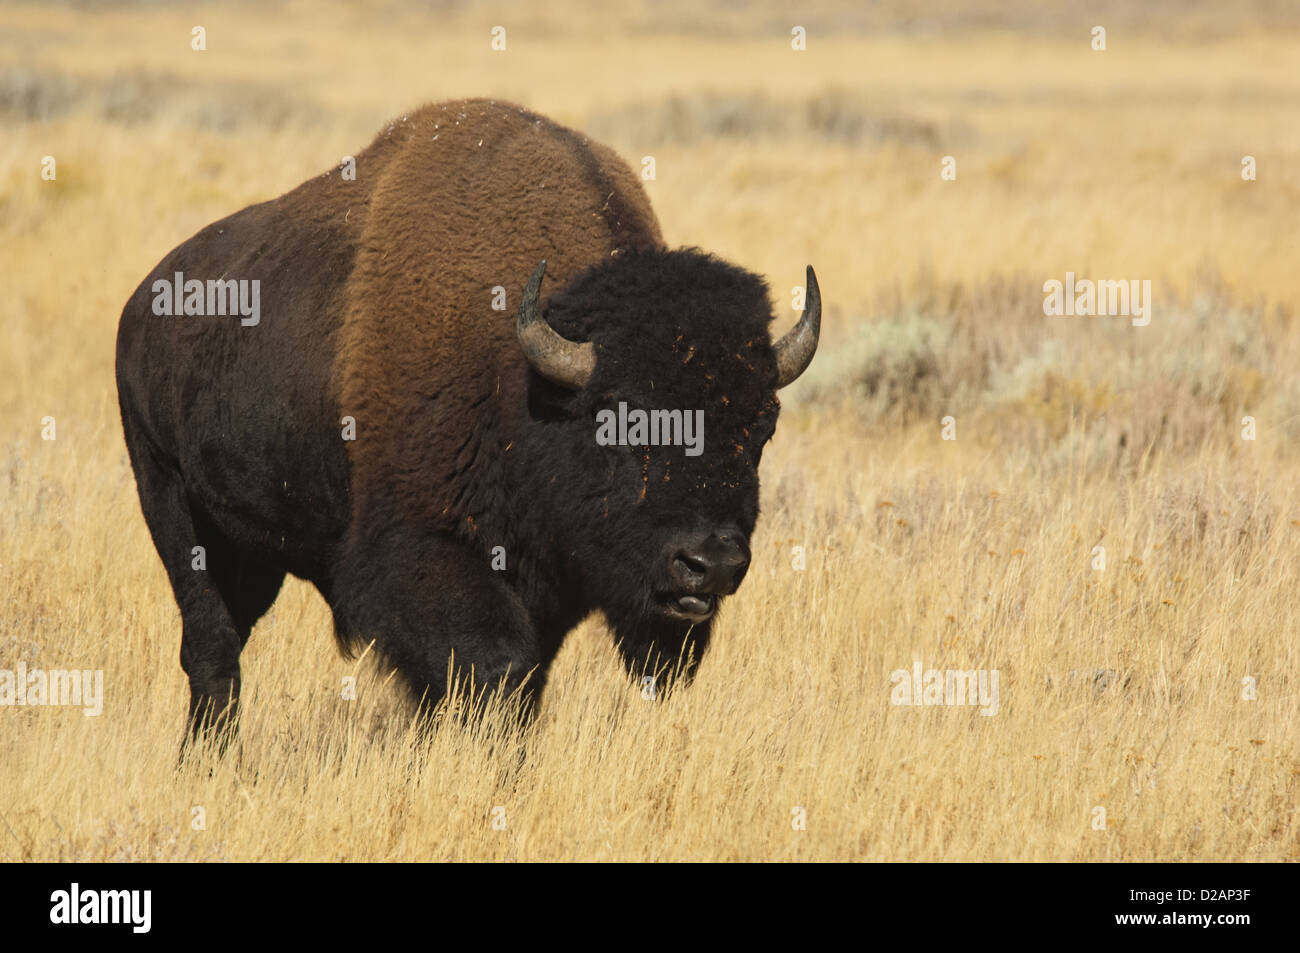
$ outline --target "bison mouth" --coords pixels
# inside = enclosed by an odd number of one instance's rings
[[[695,594],[676,592],[658,592],[655,599],[662,613],[672,618],[697,623],[705,621],[713,615],[717,607],[717,596],[710,594]]]

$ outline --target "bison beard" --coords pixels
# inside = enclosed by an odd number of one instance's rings
[[[810,267],[805,315],[776,345],[768,335],[773,312],[763,279],[694,249],[668,250],[638,178],[611,150],[515,105],[469,100],[426,107],[389,126],[356,160],[355,181],[331,172],[207,227],[168,255],[139,286],[122,312],[117,345],[117,379],[124,432],[144,515],[181,612],[181,662],[191,684],[189,737],[232,726],[240,687],[239,654],[289,572],[313,583],[331,606],[339,645],[347,653],[372,642],[428,708],[447,695],[449,664],[483,688],[517,692],[529,711],[566,634],[592,611],[605,614],[630,672],[692,671],[706,649],[719,603],[745,577],[758,510],[758,462],[780,410],[775,392],[803,372],[816,349],[821,302]],[[252,327],[223,316],[158,316],[151,307],[153,281],[180,273],[192,278],[259,281],[262,319]],[[606,446],[594,439],[598,412],[627,406],[702,410],[707,441],[698,457],[677,446]],[[502,286],[518,312],[494,310]]]

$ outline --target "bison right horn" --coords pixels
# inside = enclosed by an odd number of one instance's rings
[[[809,365],[817,349],[819,337],[821,308],[819,286],[812,266],[808,265],[806,271],[806,286],[805,307],[797,325],[783,336],[774,346],[778,369],[778,388],[782,388],[791,383],[803,373]]]
[[[579,343],[568,340],[553,329],[539,314],[539,293],[547,262],[543,259],[526,285],[521,302],[517,322],[517,333],[524,354],[531,366],[541,375],[552,382],[573,390],[582,389],[590,379],[595,367],[595,348],[591,342]]]

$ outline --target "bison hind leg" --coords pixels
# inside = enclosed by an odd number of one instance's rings
[[[124,413],[123,420],[143,514],[172,588],[182,619],[180,662],[189,679],[191,693],[185,743],[207,739],[215,741],[218,751],[224,751],[234,730],[241,684],[239,657],[252,626],[273,601],[283,578],[283,572],[240,556],[192,504],[181,475],[132,424],[129,414]]]
[[[281,589],[286,573],[282,568],[247,554],[230,542],[207,520],[200,517],[197,521],[199,537],[207,548],[208,566],[212,579],[230,614],[240,641],[241,649],[246,645],[254,625],[273,605]]]

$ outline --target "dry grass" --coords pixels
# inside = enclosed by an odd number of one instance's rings
[[[621,20],[588,21],[576,4],[544,17],[528,5],[511,12],[220,6],[197,16],[146,7],[7,6],[0,38],[0,319],[7,332],[0,350],[0,664],[104,669],[106,711],[0,708],[0,859],[1297,859],[1300,855],[1300,652],[1300,395],[1294,231],[1300,78],[1278,68],[1295,58],[1299,26],[1285,7],[1257,2],[1223,25],[1204,4],[1185,22],[1158,3],[1145,23],[1108,6],[1111,51],[1090,54],[1085,35],[1095,15],[1002,17],[1003,4],[937,5],[929,16],[827,3],[811,9],[809,53],[790,54],[784,15],[757,4],[730,15],[699,13],[696,4],[636,6]],[[372,659],[344,663],[333,650],[326,607],[311,588],[294,582],[254,633],[246,654],[242,751],[211,769],[175,767],[187,688],[177,662],[180,620],[141,518],[117,418],[111,365],[116,318],[131,288],[167,250],[213,219],[282,191],[363,146],[383,119],[424,100],[469,93],[512,97],[610,140],[628,159],[656,155],[652,196],[670,240],[707,247],[769,275],[779,299],[816,262],[828,308],[824,352],[795,389],[764,465],[764,508],[750,577],[726,610],[697,684],[656,704],[640,699],[596,620],[573,634],[556,664],[537,727],[519,738],[496,719],[412,737],[407,704]],[[1118,318],[1044,318],[1039,287],[1063,272],[1153,280],[1156,315],[1147,329]],[[928,667],[999,670],[1000,710],[892,707],[889,676],[917,659]],[[508,23],[510,53],[488,53],[487,28]],[[209,52],[188,50],[192,23],[208,26]],[[1241,155],[1259,158],[1259,182],[1240,181]],[[958,157],[958,182],[939,181],[942,154]],[[39,180],[45,154],[58,158],[57,182]],[[342,677],[357,674],[359,699],[342,700]],[[940,440],[940,417],[952,414],[958,439]],[[44,415],[57,418],[57,441],[39,438]],[[1257,419],[1258,440],[1240,439],[1245,415]],[[807,569],[791,568],[794,545],[807,547]],[[791,829],[793,807],[807,810],[807,831]]]

